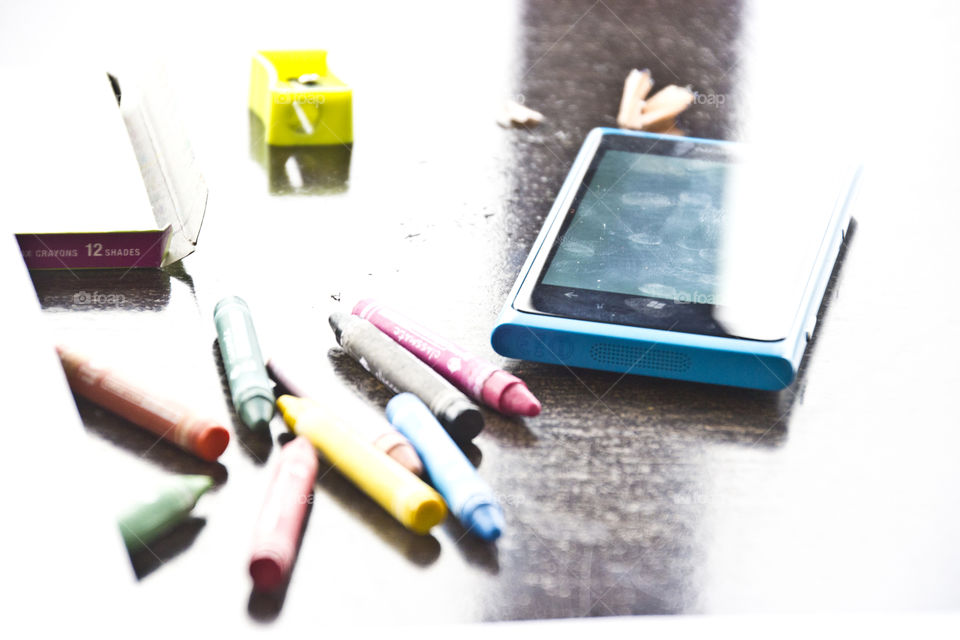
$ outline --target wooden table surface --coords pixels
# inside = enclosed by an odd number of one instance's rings
[[[73,50],[106,62],[148,54],[165,59],[180,111],[211,193],[197,252],[167,271],[36,272],[32,275],[48,332],[225,421],[235,436],[219,464],[204,464],[81,399],[77,404],[90,441],[87,464],[114,482],[93,499],[108,510],[168,472],[213,474],[218,484],[174,534],[132,558],[138,576],[101,576],[97,589],[176,609],[184,620],[211,617],[226,629],[263,625],[292,630],[317,623],[486,621],[636,614],[944,610],[960,606],[958,355],[958,219],[958,8],[951,3],[805,3],[567,0],[552,2],[400,5],[295,2],[217,9],[184,2],[135,11],[124,3],[51,8],[16,2],[0,10],[0,63],[41,62]],[[488,344],[492,325],[584,136],[594,126],[613,126],[623,79],[632,67],[650,67],[658,84],[692,85],[699,98],[679,123],[690,136],[814,145],[826,155],[853,148],[867,167],[854,228],[797,382],[776,394],[499,359]],[[270,438],[258,438],[241,425],[229,405],[212,322],[212,305],[229,293],[249,301],[266,354],[311,367],[331,401],[350,395],[381,409],[391,394],[337,348],[325,318],[365,296],[385,299],[525,379],[545,407],[536,419],[507,419],[487,411],[487,427],[467,452],[502,500],[509,530],[497,544],[480,543],[451,520],[424,538],[409,533],[334,470],[324,466],[290,588],[277,597],[252,596],[246,566],[251,534],[285,427],[276,417]],[[355,89],[355,138],[346,185],[305,194],[285,190],[284,156],[272,157],[273,179],[252,154],[260,146],[247,112],[249,58],[257,48],[329,48],[331,68]],[[495,122],[497,107],[509,96],[543,112],[545,121],[535,129],[501,129]]]

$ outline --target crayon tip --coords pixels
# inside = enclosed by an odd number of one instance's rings
[[[254,590],[264,592],[272,591],[282,584],[284,572],[283,565],[280,559],[273,554],[267,553],[258,553],[251,559],[249,567],[249,572],[254,583]]]
[[[499,508],[493,504],[481,504],[474,509],[469,517],[469,525],[471,530],[480,538],[487,541],[491,541],[495,540],[501,536],[504,525],[503,515]]]
[[[417,504],[409,504],[405,507],[410,511],[408,528],[421,535],[426,535],[432,527],[443,521],[447,513],[446,504],[439,495],[434,495],[436,496],[417,501]]]
[[[421,476],[424,471],[422,462],[412,445],[405,443],[399,443],[387,451],[388,455],[402,465],[402,466],[416,475]]]
[[[242,403],[240,408],[239,415],[244,424],[253,429],[258,429],[267,428],[275,412],[274,404],[266,398],[259,396],[255,396]]]
[[[341,342],[341,337],[343,329],[343,325],[350,317],[350,315],[342,312],[334,312],[329,317],[329,323],[334,333],[339,345]]]
[[[446,407],[442,412],[437,414],[446,430],[456,442],[468,442],[474,439],[484,428],[484,420],[483,415],[473,403],[463,398],[457,398]]]
[[[204,475],[181,475],[180,480],[185,488],[197,499],[213,486],[214,482],[212,477]]]
[[[503,413],[510,415],[537,416],[541,411],[542,405],[537,399],[522,382],[517,382],[506,389],[501,396],[499,410]]]
[[[210,422],[201,429],[196,437],[195,446],[195,450],[202,459],[212,462],[216,460],[225,450],[229,442],[230,437],[227,429],[216,423]]]

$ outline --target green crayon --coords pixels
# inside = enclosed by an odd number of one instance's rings
[[[230,296],[219,301],[214,310],[214,319],[218,335],[218,339],[234,407],[243,423],[253,429],[266,429],[275,412],[275,398],[260,350],[250,311],[246,303],[240,297]]]
[[[131,553],[145,547],[173,528],[187,517],[199,499],[213,484],[213,478],[203,475],[179,475],[163,485],[156,494],[149,499],[132,506],[119,516],[118,523],[124,542]]]

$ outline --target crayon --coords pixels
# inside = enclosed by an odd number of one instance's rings
[[[265,369],[251,315],[247,304],[240,297],[233,296],[220,299],[214,310],[214,319],[217,330],[219,345],[234,407],[243,423],[252,429],[266,429],[275,412],[275,400],[271,384]]]
[[[340,312],[336,312],[328,319],[340,346],[393,392],[412,392],[425,402],[456,441],[463,442],[473,439],[483,428],[483,417],[478,408],[463,394],[433,370],[366,320]]]
[[[170,479],[161,486],[159,491],[149,499],[131,506],[117,520],[124,542],[131,553],[147,546],[173,528],[187,517],[199,499],[213,484],[213,479],[203,475],[180,475]]]
[[[492,492],[460,449],[448,435],[423,402],[413,394],[402,393],[389,400],[386,409],[386,414],[391,423],[413,442],[423,461],[430,481],[443,497],[452,513],[468,530],[484,540],[491,541],[499,538],[504,527],[503,513]]]
[[[212,419],[201,417],[191,410],[170,399],[160,397],[133,384],[117,373],[94,362],[59,344],[56,348],[71,389],[78,394],[167,440],[207,461],[214,461],[223,453],[229,442],[229,431]]]
[[[316,453],[310,442],[304,437],[297,437],[282,447],[279,462],[270,485],[257,523],[249,566],[249,571],[256,591],[272,591],[281,585],[289,576],[296,556],[299,539],[310,500],[318,466]]]
[[[481,402],[504,414],[513,415],[535,416],[540,413],[541,405],[522,380],[465,350],[398,313],[372,300],[362,300],[354,308],[352,313],[369,321],[476,401]]]
[[[360,438],[351,430],[337,423],[337,419],[316,402],[285,395],[278,398],[278,406],[292,432],[307,438],[324,456],[329,462],[407,528],[419,534],[425,534],[445,517],[446,506],[438,493],[394,460]]]
[[[412,444],[381,415],[360,402],[352,403],[360,413],[359,419],[351,420],[348,424],[376,448],[390,456],[414,474],[419,475],[423,474],[423,465]],[[275,357],[266,362],[267,372],[276,383],[278,392],[302,398],[319,398],[320,395],[299,385],[290,378],[286,369],[277,366]]]

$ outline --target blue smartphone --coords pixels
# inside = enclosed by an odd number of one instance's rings
[[[851,204],[860,175],[859,167],[836,163],[824,153],[812,158],[796,152],[760,149],[728,142],[598,128],[589,133],[569,173],[491,334],[492,346],[499,354],[514,358],[579,367],[768,390],[783,389],[794,380],[807,344],[812,337],[821,301],[849,225]]]

